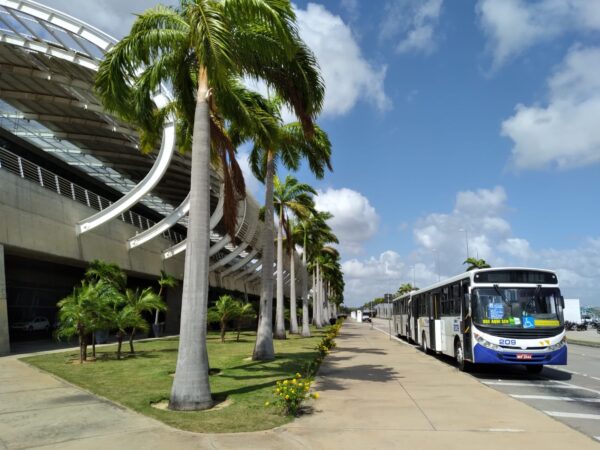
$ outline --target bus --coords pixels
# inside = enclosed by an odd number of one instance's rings
[[[563,316],[564,300],[561,294],[556,274],[550,270],[512,267],[473,270],[393,299],[393,329],[398,336],[419,345],[425,353],[439,353],[454,357],[460,370],[469,370],[473,364],[524,364],[529,373],[539,373],[545,364],[567,365],[566,335]]]

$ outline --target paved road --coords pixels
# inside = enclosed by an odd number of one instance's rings
[[[600,348],[570,344],[569,349],[567,366],[546,366],[540,375],[529,375],[522,366],[490,365],[479,366],[470,374],[484,384],[498,391],[502,392],[531,406],[585,434],[600,441]],[[374,326],[387,333],[388,329],[388,321],[375,319]],[[452,365],[455,360],[442,356],[437,358]]]

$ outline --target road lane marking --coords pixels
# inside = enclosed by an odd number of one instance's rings
[[[587,392],[591,392],[600,395],[600,391],[581,386],[574,385],[566,382],[555,380],[553,380],[554,382],[559,384],[562,385],[571,386],[574,388],[587,391]]]
[[[549,367],[555,370],[556,370],[568,373],[577,375],[581,375],[579,372],[573,371],[563,368],[561,368],[557,366],[547,366]]]
[[[590,378],[594,379],[595,380],[600,381],[600,378],[591,376]]]
[[[511,382],[506,382],[502,381],[496,382],[484,381],[481,383],[488,385],[511,386],[539,387],[549,387],[561,389],[581,389],[580,387],[572,385],[568,385],[545,383],[533,383]]]
[[[542,411],[550,416],[555,417],[568,418],[581,419],[600,420],[600,415],[596,414],[571,413],[567,412],[547,411]]]
[[[539,395],[528,395],[510,394],[511,397],[519,399],[544,400],[556,401],[579,402],[600,403],[600,398],[592,398],[570,397],[549,396]]]
[[[600,441],[600,436],[594,436],[594,438]]]

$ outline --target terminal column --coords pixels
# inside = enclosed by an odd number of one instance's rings
[[[6,286],[5,267],[4,250],[4,246],[0,244],[0,355],[2,355],[10,353],[9,332]]]

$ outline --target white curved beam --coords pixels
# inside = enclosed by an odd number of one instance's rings
[[[230,253],[215,263],[209,266],[209,271],[214,271],[214,270],[223,266],[234,259],[237,256],[250,244],[243,242],[238,246]]]
[[[144,179],[137,184],[134,188],[107,208],[79,222],[76,226],[76,234],[80,235],[93,229],[101,225],[123,213],[131,208],[157,185],[167,170],[175,150],[175,131],[174,116],[170,115],[165,121],[165,125],[163,129],[163,137],[160,152],[154,164],[149,172]],[[154,99],[155,104],[160,108],[169,100],[163,94],[159,94]]]
[[[241,268],[254,258],[258,252],[259,251],[255,249],[240,261],[223,272],[221,274],[222,277],[225,277]]]
[[[168,216],[150,228],[140,233],[129,239],[128,238],[127,245],[128,249],[131,249],[141,245],[151,240],[160,235],[176,224],[177,222],[189,212],[190,198],[189,192],[188,194],[182,203]]]
[[[249,266],[240,273],[239,273],[231,280],[234,281],[234,282],[243,277],[247,275],[249,275],[254,271],[256,271],[257,267],[262,264],[262,263],[261,259],[257,259],[257,261]]]
[[[224,195],[224,186],[221,184],[218,203],[215,210],[211,216],[209,226],[211,230],[214,229],[221,219],[223,215]],[[168,259],[183,251],[185,251],[187,247],[187,239],[184,239],[183,241],[163,251],[162,256],[163,259]],[[231,241],[230,236],[224,236],[216,245],[222,244],[220,247],[212,246],[209,251],[209,256],[213,255]],[[187,198],[188,202],[186,214],[189,211],[189,193]],[[144,242],[155,237],[155,236],[145,240]],[[213,247],[217,248],[213,252]],[[156,225],[157,227],[162,221]],[[137,235],[134,239],[141,235]]]

